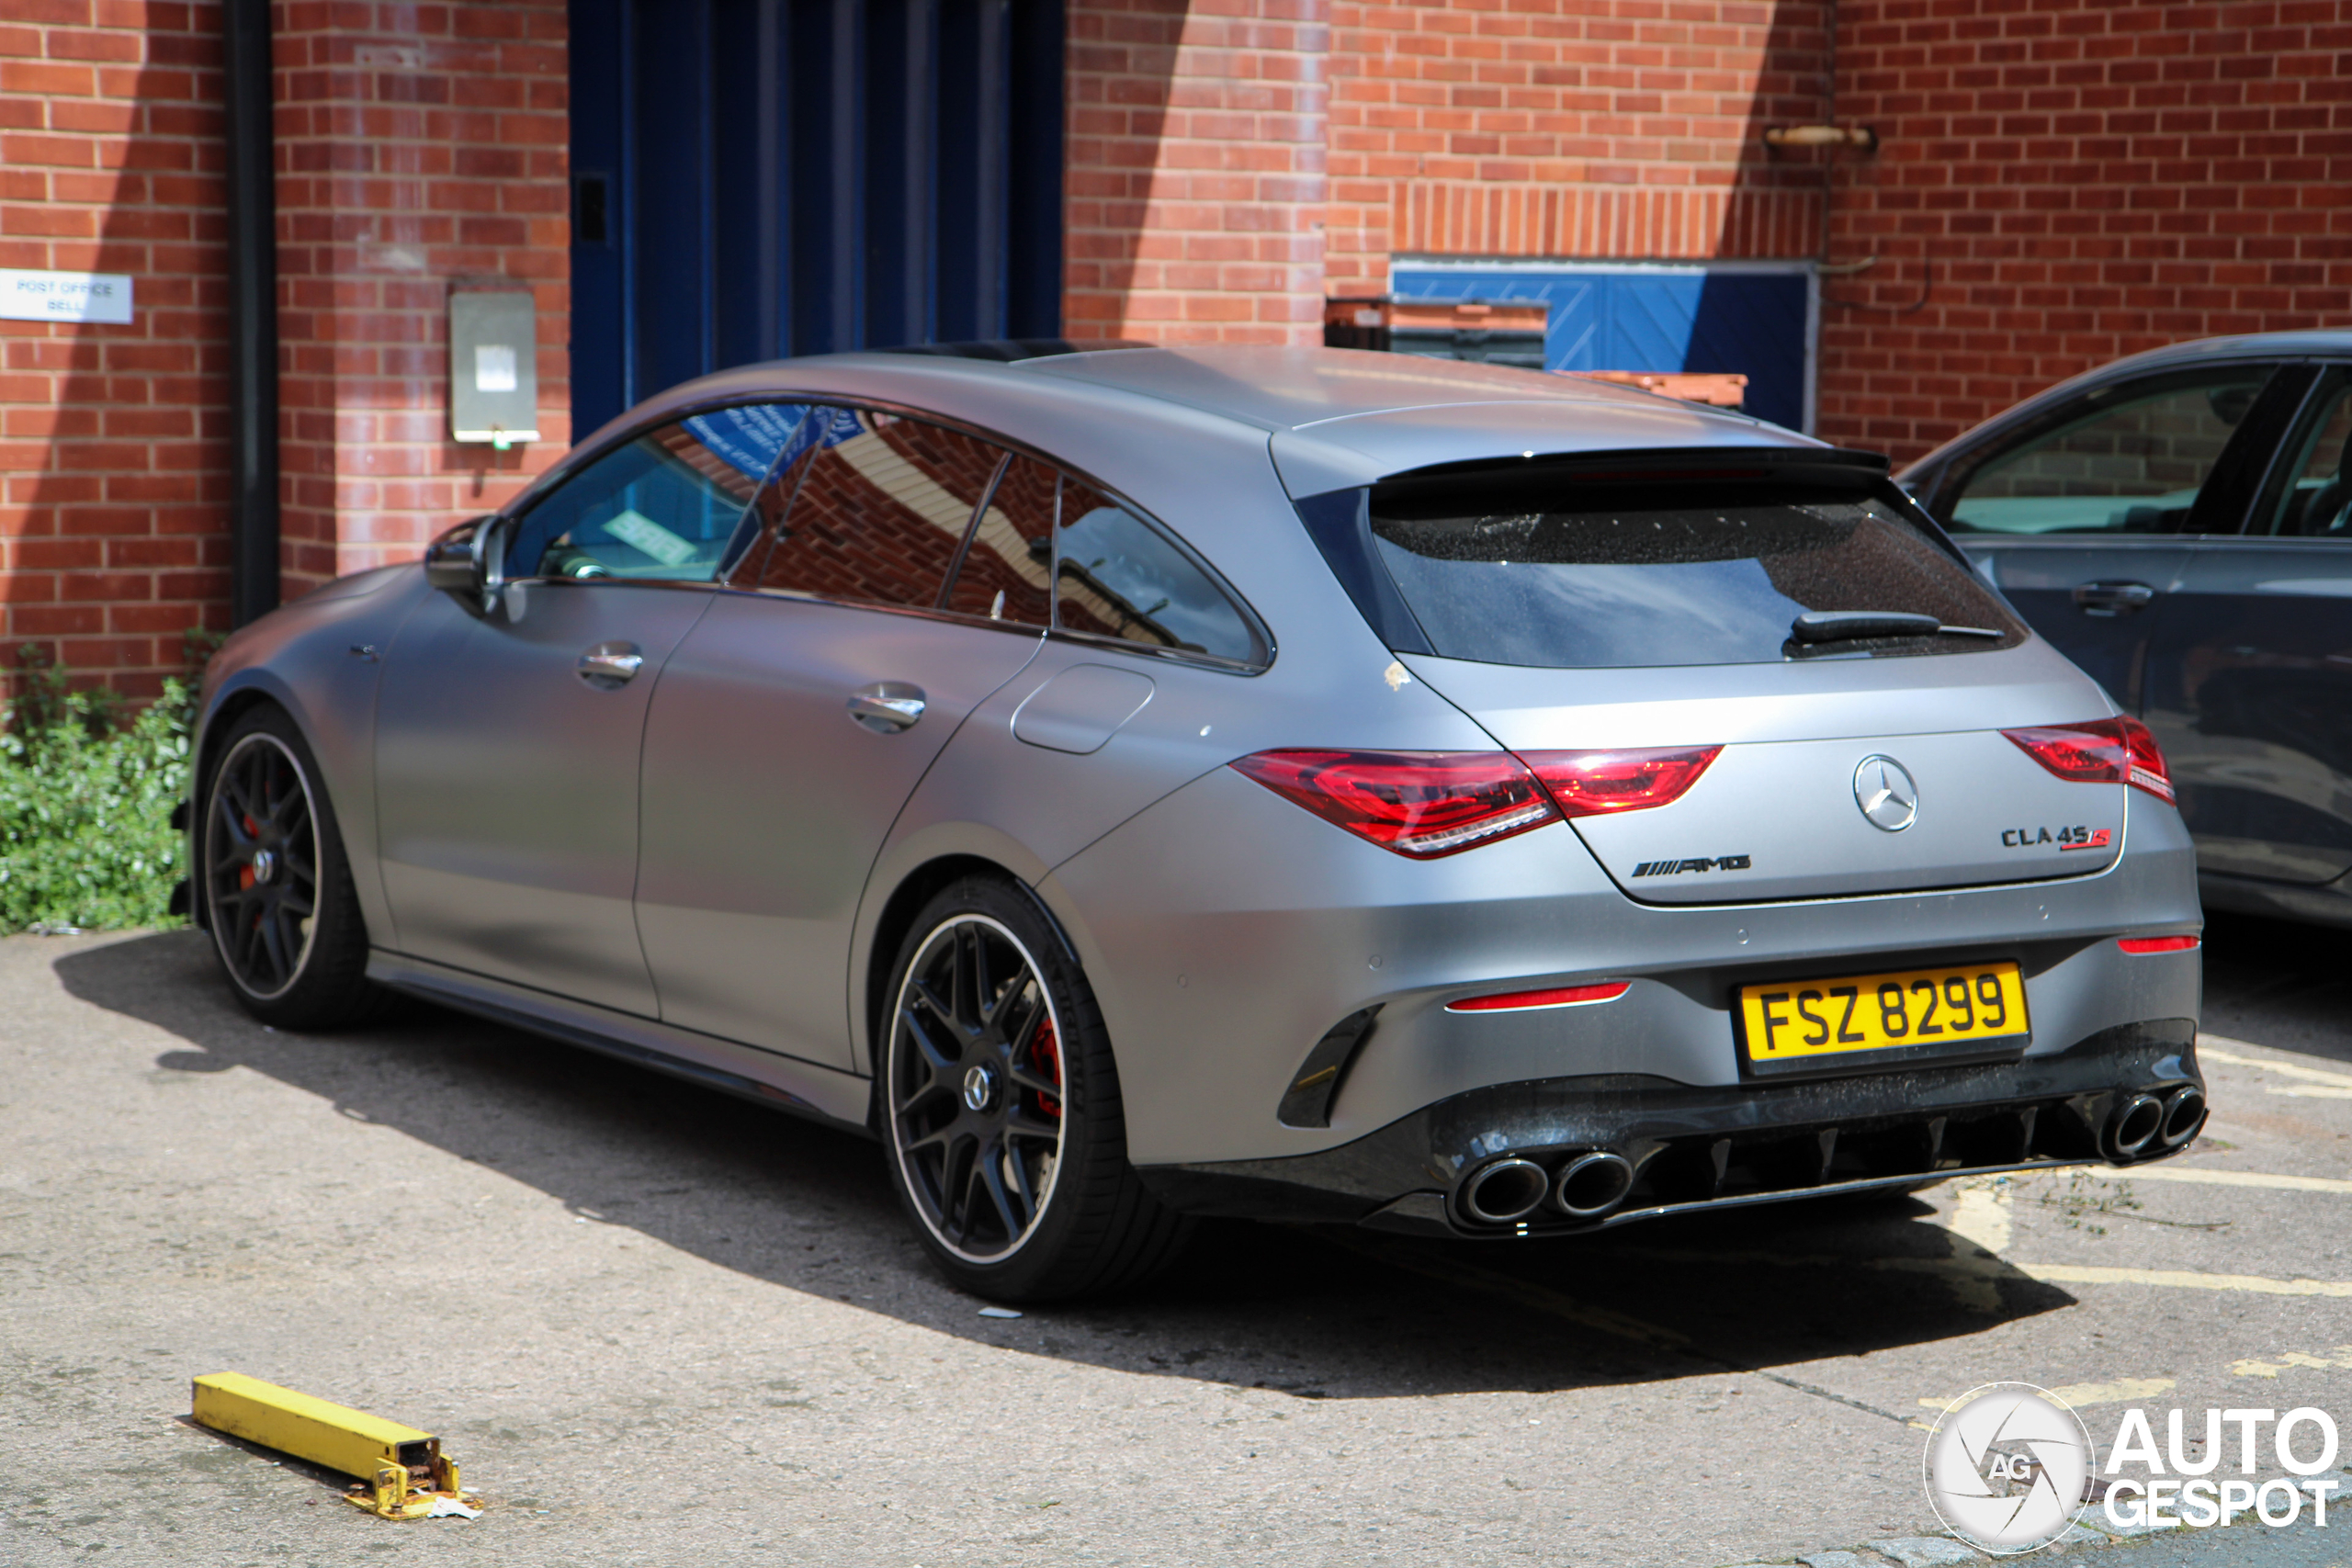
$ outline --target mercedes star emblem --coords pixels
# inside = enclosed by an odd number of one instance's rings
[[[1860,761],[1853,778],[1854,796],[1862,814],[1874,826],[1888,832],[1901,831],[1912,825],[1917,816],[1917,790],[1913,778],[1902,765],[1888,756],[1873,754]]]

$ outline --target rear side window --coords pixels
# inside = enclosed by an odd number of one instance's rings
[[[961,432],[875,410],[820,407],[808,432],[794,445],[757,510],[761,532],[729,578],[730,584],[854,602],[926,608],[936,605],[976,508],[1006,456],[1001,449]]]
[[[1561,482],[1545,493],[1450,495],[1423,482],[1403,495],[1373,491],[1369,523],[1375,551],[1436,654],[1509,666],[1596,668],[1774,662],[1797,659],[1960,653],[2016,645],[2025,631],[1969,570],[1886,498],[1845,488],[1786,489],[1754,482],[1600,487]],[[1915,621],[1892,633],[1823,635],[1866,628],[1868,623],[1830,624],[1836,614],[1933,617],[1934,628]]]
[[[1266,649],[1253,630],[1214,582],[1165,537],[1122,505],[1073,478],[1063,478],[1055,549],[1055,617],[1058,628],[1247,664],[1263,663]]]
[[[1015,622],[1250,666],[1262,666],[1270,653],[1263,637],[1208,573],[1156,527],[1102,491],[1035,457],[1013,455],[981,511],[946,602],[950,611],[991,620]]]

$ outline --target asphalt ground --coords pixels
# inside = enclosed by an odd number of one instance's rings
[[[1132,1298],[996,1320],[936,1280],[902,1227],[873,1146],[689,1085],[418,1004],[357,1033],[308,1038],[266,1032],[232,1007],[196,932],[0,941],[0,1564],[472,1562],[512,1564],[1589,1564],[1710,1568],[1934,1531],[1919,1479],[1924,1427],[1943,1401],[1989,1381],[2028,1381],[2066,1394],[2103,1445],[2125,1406],[2323,1406],[2352,1431],[2352,978],[2342,934],[2218,918],[2208,937],[2211,1131],[2189,1156],[2138,1177],[2068,1174],[1872,1202],[1811,1201],[1630,1227],[1586,1243],[1465,1246],[1241,1224],[1208,1226],[1172,1278]],[[490,1505],[482,1518],[390,1524],[338,1502],[339,1481],[191,1426],[188,1377],[224,1369],[246,1372],[435,1431]],[[2073,1549],[2126,1568],[2352,1563],[2352,1532],[2233,1529]]]

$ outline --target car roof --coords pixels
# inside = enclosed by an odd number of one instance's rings
[[[582,446],[699,407],[763,396],[885,398],[997,428],[1017,403],[1034,428],[1003,432],[1053,450],[1047,427],[1057,420],[1149,419],[1153,405],[1180,409],[1270,434],[1277,468],[1293,495],[1318,493],[1427,467],[1491,457],[1702,446],[1819,446],[1810,438],[1736,412],[1657,396],[1627,387],[1511,367],[1397,354],[1316,347],[1081,345],[1049,341],[818,355],[745,367],[680,385],[636,407]]]

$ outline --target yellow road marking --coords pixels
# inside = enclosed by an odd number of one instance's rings
[[[2275,1379],[2282,1370],[2289,1368],[2324,1370],[2352,1368],[2352,1346],[2339,1346],[2333,1356],[2322,1356],[2294,1351],[2272,1352],[2268,1359],[2251,1358],[2239,1360],[2232,1364],[2229,1370],[2235,1376],[2256,1376]]]
[[[2071,1407],[2080,1408],[2095,1404],[2130,1402],[2151,1398],[2172,1390],[2177,1383],[2171,1378],[2129,1378],[2101,1382],[2073,1384],[2045,1391]],[[1959,1403],[1960,1396],[1920,1398],[1917,1402],[1921,1407],[1943,1412]]]
[[[2040,1281],[2061,1284],[2132,1284],[2289,1296],[2352,1298],[2352,1282],[2307,1280],[2276,1280],[2259,1276],[2202,1273],[2198,1271],[2057,1264],[2012,1263],[2012,1268]]]
[[[2263,1049],[2243,1042],[2219,1036],[2201,1037],[2197,1048],[2199,1058],[2240,1066],[2252,1066],[2312,1082],[2352,1089],[2352,1075],[2270,1061],[2256,1057],[2242,1055],[2214,1046],[2234,1046],[2245,1049]]]
[[[2352,1180],[2334,1179],[2160,1166],[2143,1168],[2085,1168],[2083,1174],[2101,1179],[2121,1182],[2151,1180],[2325,1192],[2352,1193]]]
[[[2005,1251],[2010,1244],[2013,1231],[2009,1188],[2006,1185],[1968,1186],[1960,1191],[1956,1207],[1948,1223],[1949,1230],[1995,1255]]]
[[[2265,1091],[2271,1096],[2322,1099],[2352,1099],[2352,1087],[2315,1086],[2284,1088],[2268,1086]]]

